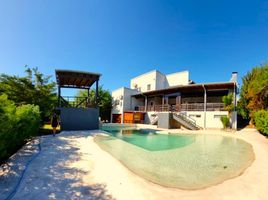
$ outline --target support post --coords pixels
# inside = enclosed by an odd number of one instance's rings
[[[147,96],[145,96],[145,112],[147,112]]]
[[[234,111],[236,111],[236,105],[237,107],[236,103],[237,105],[236,98],[236,92],[237,94],[236,90],[237,86],[236,88],[236,84],[234,81],[234,96],[233,94],[234,98],[233,96],[234,100],[233,99],[234,103]]]
[[[234,82],[234,96],[233,94],[234,98],[233,96],[234,100],[233,98],[234,104],[234,109],[232,115],[232,129],[237,130],[237,111],[236,113],[237,107],[236,109],[237,105],[237,96],[236,98],[237,93],[236,88],[237,90],[236,82]]]
[[[206,116],[207,104],[206,106],[207,102],[207,92],[205,87],[203,84],[204,94],[204,129],[206,129]]]
[[[98,106],[99,100],[99,90],[98,92],[99,88],[98,84],[99,80],[97,78],[96,82],[96,86],[95,97],[95,105]]]
[[[91,104],[90,100],[89,95],[90,97],[90,88],[88,88],[87,91],[87,96],[86,103],[86,107],[90,107],[90,102]]]
[[[166,106],[165,111],[168,112],[170,111],[169,104],[169,96],[166,96]]]
[[[176,98],[176,110],[179,111],[181,110],[181,94],[179,94]]]
[[[59,85],[58,88],[58,107],[61,107],[61,89]]]

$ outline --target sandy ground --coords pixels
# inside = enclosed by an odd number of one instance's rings
[[[246,129],[236,132],[227,132],[211,130],[205,132],[210,133],[226,134],[241,138],[252,144],[255,154],[255,160],[249,168],[240,176],[226,181],[218,185],[195,191],[166,188],[152,183],[136,175],[130,171],[108,153],[100,149],[98,145],[93,141],[93,135],[101,132],[99,131],[91,131],[63,132],[55,137],[49,136],[45,136],[41,138],[42,150],[39,156],[30,164],[20,185],[13,199],[121,199],[135,199],[139,200],[146,199],[178,199],[182,200],[187,199],[236,199],[250,200],[259,199],[268,199],[267,195],[268,187],[268,139],[260,134],[255,129]],[[32,155],[37,152],[37,141],[28,144],[10,159],[7,164],[0,169],[0,199],[5,199],[12,189],[16,184],[25,165]]]

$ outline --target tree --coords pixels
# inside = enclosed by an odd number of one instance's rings
[[[224,105],[224,108],[227,112],[228,110],[228,116],[223,116],[220,118],[224,128],[225,129],[230,126],[231,111],[235,110],[234,109],[233,97],[233,93],[229,93],[228,95],[222,97],[222,101]]]
[[[243,77],[242,82],[243,80],[243,84],[241,90],[240,98],[238,102],[238,111],[241,116],[245,119],[250,119],[252,123],[254,115],[255,112],[262,109],[267,109],[268,107],[268,64],[265,64],[255,67]]]
[[[0,94],[6,94],[9,100],[12,100],[15,104],[17,106],[25,104],[31,104],[38,105],[40,109],[42,119],[45,120],[45,118],[49,117],[53,109],[55,108],[57,100],[55,89],[56,83],[50,81],[51,76],[46,76],[39,72],[37,68],[30,68],[26,66],[26,70],[25,71],[27,75],[24,77],[12,76],[4,74],[0,74]]]
[[[233,97],[233,93],[229,93],[228,95],[222,97],[222,101],[224,105],[224,109],[228,111],[228,114],[230,114],[230,112],[234,110]]]
[[[112,99],[111,95],[109,91],[102,88],[104,87],[100,86],[99,89],[99,102],[100,116],[102,120],[106,120],[110,121],[110,117],[112,106]],[[79,97],[87,97],[87,91],[85,90],[79,90],[78,94],[76,95]],[[90,92],[89,99],[90,97],[90,102],[94,102],[95,96],[95,89],[92,89]]]

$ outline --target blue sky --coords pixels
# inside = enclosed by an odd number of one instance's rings
[[[253,1],[233,1],[227,0],[223,1],[207,0],[199,1],[188,0],[182,1],[160,0],[109,0],[65,1],[32,0],[4,1],[0,0],[0,73],[23,75],[25,64],[33,67],[37,66],[43,73],[54,76],[54,69],[72,69],[102,73],[101,82],[106,89],[112,90],[122,86],[128,86],[131,78],[153,69],[157,69],[164,73],[170,73],[185,70],[190,70],[190,79],[200,82],[228,81],[232,71],[238,71],[240,80],[242,76],[254,66],[258,65],[268,60],[268,1],[257,0]]]

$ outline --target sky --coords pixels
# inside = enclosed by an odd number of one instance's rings
[[[130,79],[143,73],[156,69],[166,74],[185,70],[189,70],[191,79],[198,83],[210,82],[229,81],[232,72],[237,70],[240,84],[243,76],[255,66],[268,61],[268,0],[243,0],[239,1],[231,0],[218,1],[212,0],[176,0],[88,0],[84,1],[54,0],[0,0],[0,73],[23,76],[25,64],[31,67],[38,67],[40,71],[47,75],[51,75],[55,82],[55,69],[70,69],[101,73],[100,85],[111,91],[123,86],[129,86]]]

